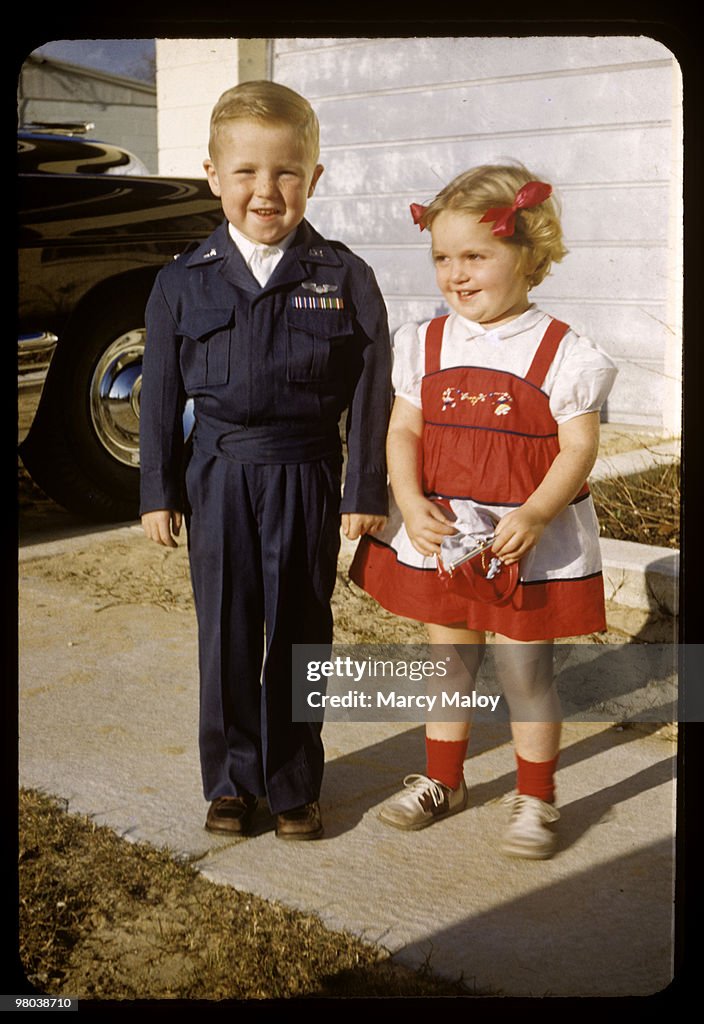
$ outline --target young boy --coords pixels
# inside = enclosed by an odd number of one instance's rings
[[[318,120],[306,99],[284,86],[266,81],[245,83],[225,92],[213,109],[206,171],[212,192],[221,198],[226,221],[201,245],[160,271],[147,307],[147,336],[141,404],[141,515],[147,537],[173,547],[185,512],[199,636],[201,765],[205,798],[210,802],[205,828],[223,834],[247,834],[259,797],[266,796],[279,839],[307,840],[323,835],[319,800],[324,758],[320,724],[291,721],[291,644],[332,642],[332,600],[341,528],[350,540],[382,527],[387,509],[385,440],[390,402],[390,348],[385,307],[371,268],[339,242],[325,241],[303,217],[320,176]],[[181,412],[188,397],[194,399],[195,423],[191,455],[185,459]],[[348,449],[344,493],[340,502],[342,460],[339,421],[346,408]]]

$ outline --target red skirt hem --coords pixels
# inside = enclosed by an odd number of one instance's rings
[[[493,605],[461,597],[447,590],[435,570],[422,569],[399,563],[394,550],[366,535],[360,541],[349,571],[350,578],[387,610],[397,615],[426,623],[450,626],[460,624],[472,630],[493,632],[520,641],[538,641],[585,635],[606,630],[603,578],[601,572],[579,579],[521,582],[510,602],[504,605]]]

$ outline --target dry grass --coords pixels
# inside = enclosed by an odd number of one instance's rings
[[[646,544],[678,548],[680,541],[680,463],[673,464],[657,467],[634,476],[592,481],[590,485],[603,536]]]
[[[58,802],[34,791],[20,792],[20,954],[28,978],[40,993],[98,1000],[171,999],[206,1000],[389,996],[406,997],[468,996],[475,994],[461,984],[433,977],[427,968],[414,972],[392,963],[384,951],[346,934],[328,931],[319,919],[204,879],[191,865],[177,862],[169,853],[119,839],[108,827],[98,827],[87,818],[67,814]]]

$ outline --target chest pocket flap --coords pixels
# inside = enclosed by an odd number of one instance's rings
[[[354,333],[353,323],[348,311],[344,309],[304,308],[290,307],[286,309],[287,329],[287,380],[293,383],[309,383],[321,380],[325,377],[329,362],[331,343],[335,338],[343,338]]]
[[[179,327],[183,340],[181,355],[181,363],[184,382],[187,390],[205,386],[227,384],[229,379],[231,336],[235,318],[235,311],[231,308],[203,308],[184,314]]]
[[[213,334],[230,328],[234,322],[234,310],[230,308],[206,308],[185,313],[180,323],[180,328],[182,335],[199,341],[207,340]]]

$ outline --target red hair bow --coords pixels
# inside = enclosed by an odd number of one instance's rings
[[[548,198],[552,193],[551,185],[536,181],[532,181],[527,183],[518,190],[512,205],[490,209],[481,217],[480,222],[495,222],[491,232],[498,237],[504,237],[513,236],[515,229],[515,215],[518,210],[537,206]]]
[[[427,207],[421,204],[413,203],[409,206],[414,224],[418,224],[422,232],[424,228],[421,222],[424,215],[427,209]]]

